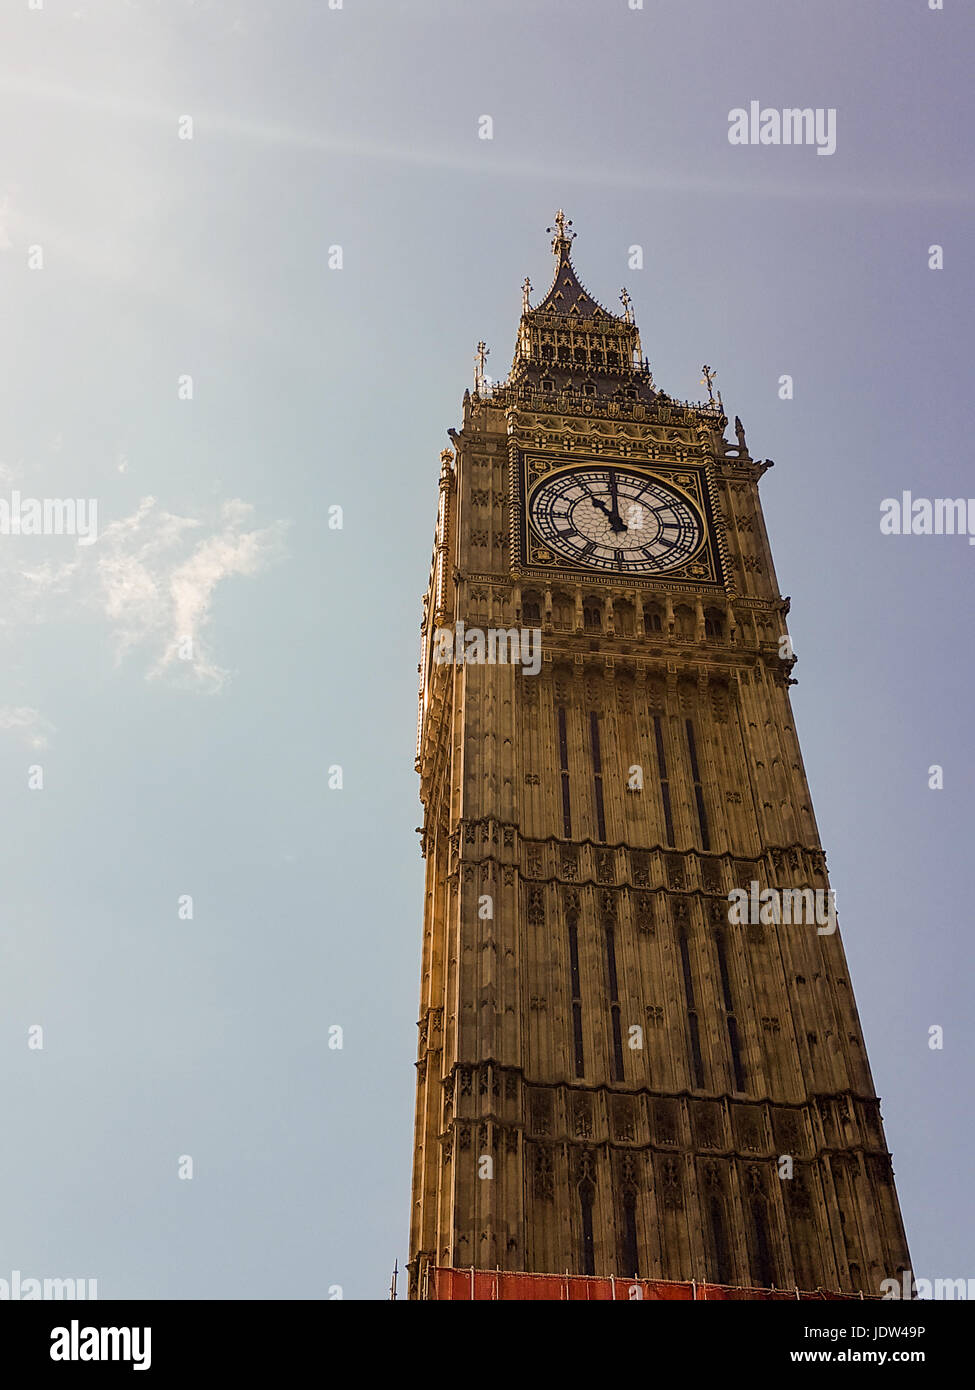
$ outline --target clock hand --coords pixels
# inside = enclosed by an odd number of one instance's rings
[[[625,531],[629,528],[622,520],[619,509],[617,481],[615,470],[611,469],[608,472],[609,483],[612,505],[612,511],[609,516],[612,529],[617,533]]]
[[[621,517],[617,509],[610,510],[602,499],[590,495],[589,499],[595,507],[602,511],[609,521],[611,530],[615,533],[620,533],[628,529]]]

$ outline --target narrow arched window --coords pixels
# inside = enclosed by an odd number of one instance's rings
[[[733,1284],[733,1274],[722,1200],[717,1196],[712,1196],[710,1203],[710,1222],[714,1261],[715,1280],[720,1284],[729,1285]]]
[[[764,1200],[760,1197],[754,1197],[751,1208],[754,1244],[754,1264],[759,1286],[768,1289],[774,1287],[776,1275],[769,1236],[767,1214]]]
[[[639,1252],[636,1215],[636,1192],[631,1188],[626,1188],[622,1195],[622,1204],[621,1273],[624,1278],[639,1278]]]
[[[595,1270],[593,1220],[594,1186],[590,1181],[584,1180],[579,1186],[579,1196],[582,1231],[581,1252],[582,1272],[586,1275],[594,1275]]]

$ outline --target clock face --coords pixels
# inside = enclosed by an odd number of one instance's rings
[[[560,473],[540,483],[531,496],[528,507],[531,526],[539,538],[556,554],[569,562],[606,573],[643,574],[664,572],[689,561],[700,548],[706,535],[701,515],[686,497],[657,480],[608,463]]]

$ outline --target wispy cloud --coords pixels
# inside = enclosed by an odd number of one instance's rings
[[[48,746],[49,737],[54,733],[54,728],[38,710],[25,706],[20,707],[4,706],[0,708],[0,730],[7,731],[12,730],[19,731],[27,745],[33,749],[42,749]]]
[[[40,538],[5,539],[0,555],[0,568],[10,600],[0,621],[6,628],[41,623],[75,609],[106,619],[118,662],[139,651],[145,654],[147,679],[167,678],[205,690],[218,690],[230,674],[215,660],[211,605],[218,586],[230,578],[255,576],[282,553],[286,523],[277,521],[263,528],[255,525],[253,507],[238,498],[226,502],[210,517],[179,516],[165,511],[153,497],[145,497],[131,515],[104,526],[95,545],[73,547],[68,559],[59,560],[49,552],[29,565],[25,563]],[[54,545],[65,545],[64,538],[54,538]]]

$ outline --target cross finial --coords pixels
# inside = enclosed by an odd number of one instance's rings
[[[526,313],[530,310],[530,295],[532,288],[530,278],[526,276],[525,280],[522,287],[523,293],[523,312]]]
[[[566,218],[564,211],[560,207],[555,217],[555,227],[546,228],[548,233],[556,232],[552,244],[553,253],[558,254],[562,248],[568,249],[576,234],[570,230],[573,225],[571,219]]]
[[[619,298],[624,307],[624,315],[626,323],[632,323],[633,319],[632,308],[631,309],[632,301],[625,287],[621,291]]]

